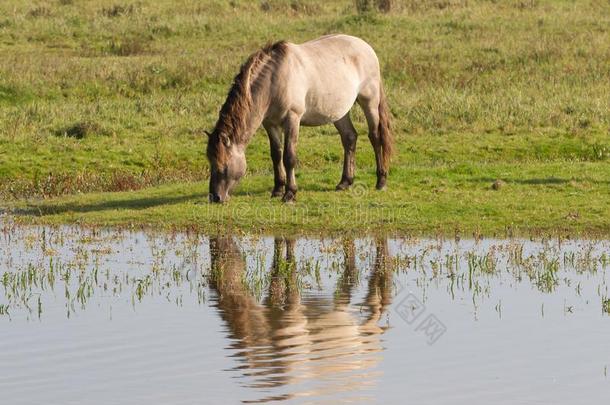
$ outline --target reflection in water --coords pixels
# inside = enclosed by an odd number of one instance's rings
[[[71,228],[0,226],[0,403],[80,403],[85,396],[90,403],[203,403],[267,402],[291,399],[301,402],[362,402],[434,404],[511,403],[515,397],[538,403],[600,403],[608,394],[610,314],[610,240],[507,240],[369,239],[291,239],[250,236],[208,239],[205,235]],[[429,315],[437,316],[448,332],[432,346],[420,326]],[[406,320],[401,305],[411,296],[426,308],[416,322]]]
[[[361,391],[374,384],[379,373],[376,369],[383,346],[381,336],[385,329],[378,325],[381,317],[391,303],[392,273],[386,267],[388,248],[386,240],[377,240],[376,254],[364,302],[353,307],[352,292],[357,277],[354,240],[343,241],[344,263],[333,297],[302,294],[297,286],[298,271],[294,253],[295,239],[276,238],[274,242],[272,267],[268,293],[262,304],[258,303],[245,284],[245,261],[235,241],[229,237],[209,239],[212,266],[210,286],[217,294],[216,302],[220,315],[227,324],[232,347],[240,363],[236,369],[250,381],[246,386],[263,390],[285,386],[291,386],[291,391],[283,395],[267,396],[251,402],[266,402],[301,397],[315,397],[330,395],[336,398],[342,393]],[[358,399],[364,399],[361,393]]]

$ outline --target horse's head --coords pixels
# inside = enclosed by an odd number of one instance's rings
[[[244,147],[232,142],[228,135],[216,130],[209,135],[207,150],[207,154],[210,166],[209,198],[211,202],[221,203],[228,200],[229,194],[246,172],[246,163]]]

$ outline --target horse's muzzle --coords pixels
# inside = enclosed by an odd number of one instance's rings
[[[223,203],[223,201],[220,196],[220,195],[214,193],[210,193],[209,196],[209,201],[213,203]]]

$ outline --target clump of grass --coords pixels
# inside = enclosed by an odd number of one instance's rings
[[[13,85],[0,85],[0,103],[14,104],[18,104],[31,99],[31,95],[27,92]]]
[[[610,298],[606,297],[605,296],[602,300],[602,312],[610,315]]]
[[[460,8],[468,6],[468,0],[408,0],[396,5],[401,7],[411,12],[423,12],[429,10],[443,10],[451,8]]]
[[[591,146],[591,160],[594,161],[601,161],[610,160],[610,147],[606,144],[605,144],[596,143]]]
[[[144,54],[150,52],[150,40],[142,36],[130,36],[132,37],[117,38],[110,40],[105,49],[105,53],[118,56],[131,56]]]
[[[151,27],[150,31],[153,36],[157,36],[161,37],[166,38],[170,37],[176,34],[176,31],[171,25],[167,24],[160,24]]]
[[[355,0],[355,6],[358,13],[366,13],[378,10],[382,12],[389,12],[392,8],[394,0]]]
[[[513,2],[514,5],[517,9],[522,10],[528,10],[537,8],[539,5],[539,0],[518,0]]]
[[[47,7],[43,6],[39,6],[28,11],[27,16],[31,18],[47,17],[51,16],[51,10]]]
[[[263,0],[260,5],[260,9],[265,12],[288,12],[297,15],[301,14],[304,15],[314,15],[322,11],[318,4],[301,0],[293,0],[289,1],[277,0]]]
[[[133,4],[125,5],[116,4],[112,6],[102,8],[101,13],[105,16],[111,18],[119,17],[127,15],[132,15],[137,11],[137,7]]]
[[[497,260],[493,252],[490,252],[485,255],[481,256],[469,252],[467,259],[469,269],[469,273],[472,274],[477,272],[489,274],[492,274],[496,272],[497,264]]]
[[[63,127],[54,131],[54,136],[60,136],[72,138],[77,139],[83,139],[89,136],[96,135],[108,135],[108,131],[96,122],[92,121],[83,121],[64,127]]]

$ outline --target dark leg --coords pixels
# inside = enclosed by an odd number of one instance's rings
[[[337,283],[337,288],[334,295],[336,304],[343,305],[349,304],[351,299],[353,290],[357,280],[358,275],[358,271],[356,267],[355,246],[353,238],[342,239],[344,259],[344,267],[343,272]]]
[[[387,174],[383,162],[381,141],[379,133],[379,97],[375,97],[368,99],[357,99],[363,110],[367,120],[369,132],[369,138],[374,150],[376,161],[377,173],[377,179],[376,188],[379,190],[385,189]]]
[[[268,301],[272,306],[281,306],[285,304],[289,306],[298,305],[300,301],[300,295],[297,286],[297,278],[295,258],[294,254],[295,244],[294,239],[277,237],[274,242],[274,253],[271,272],[271,280],[269,288]],[[284,246],[286,250],[284,257]],[[289,267],[286,270],[285,266]],[[288,269],[288,274],[285,273]]]
[[[348,188],[353,184],[355,164],[355,153],[357,137],[357,133],[352,123],[348,112],[344,117],[334,123],[335,126],[340,134],[344,150],[344,160],[342,176],[340,181],[335,190],[344,190]]]
[[[290,112],[288,115],[284,123],[284,152],[283,159],[287,180],[284,195],[282,199],[285,202],[291,202],[295,200],[297,189],[295,174],[295,168],[297,161],[296,149],[298,138],[300,120],[300,116],[295,113]]]
[[[268,298],[271,305],[275,306],[279,306],[283,305],[286,296],[285,285],[284,281],[280,272],[284,247],[284,238],[280,237],[276,237],[274,241],[274,251],[271,272],[271,279],[269,287]]]
[[[270,146],[270,152],[273,164],[274,176],[274,187],[271,194],[272,198],[281,196],[286,183],[286,174],[282,163],[281,128],[279,127],[264,125],[269,138]]]

